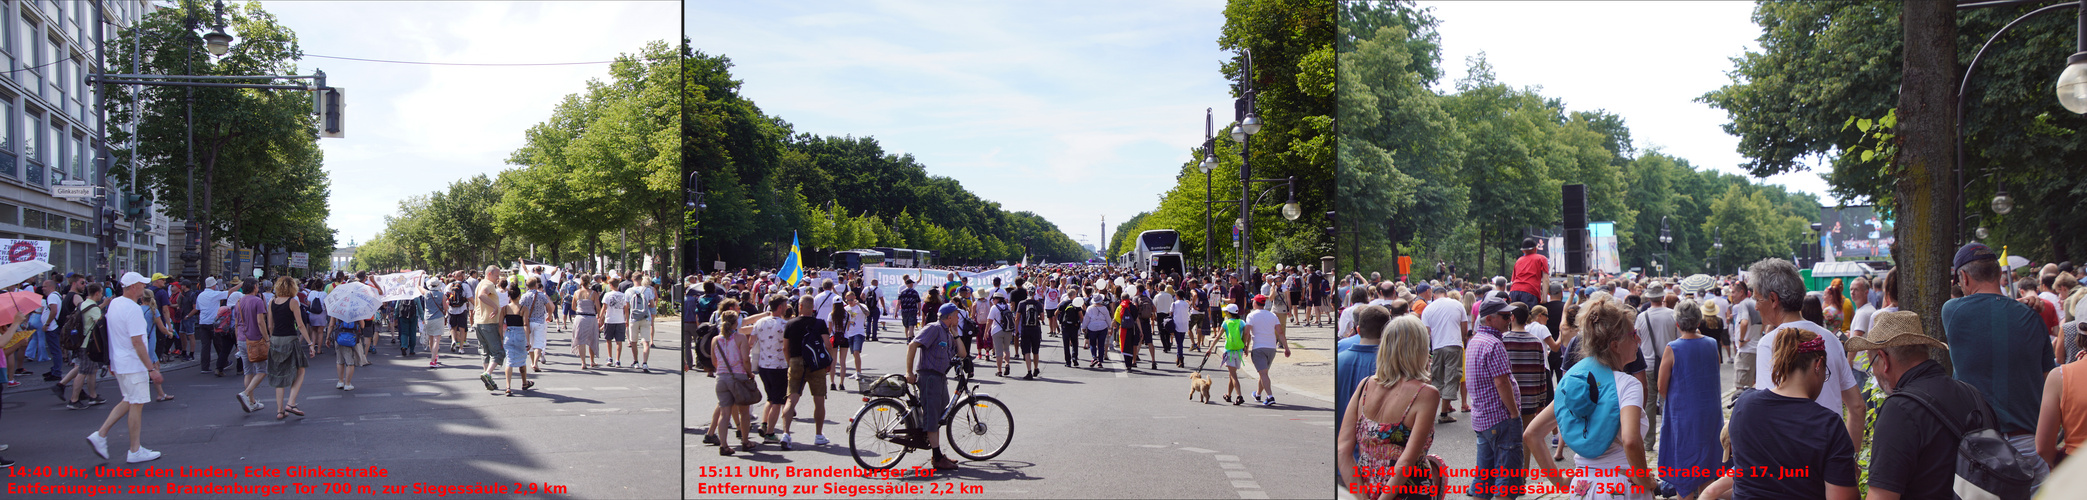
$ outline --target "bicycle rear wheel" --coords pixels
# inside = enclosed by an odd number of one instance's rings
[[[971,460],[989,460],[1003,452],[1011,441],[1013,425],[1011,411],[1000,401],[990,396],[974,395],[963,399],[951,408],[949,418],[944,430],[953,451],[964,458]]]
[[[901,461],[911,448],[889,440],[893,431],[903,428],[905,424],[905,409],[897,400],[879,398],[864,406],[851,421],[849,428],[849,447],[854,460],[863,468],[873,470],[889,469]]]

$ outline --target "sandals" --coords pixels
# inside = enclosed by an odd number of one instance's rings
[[[307,415],[297,406],[295,405],[289,405],[283,410],[289,413],[302,417]]]
[[[1437,424],[1452,423],[1457,422],[1458,420],[1449,416],[1447,413],[1438,415]]]
[[[278,421],[283,420],[287,417],[286,410],[278,410],[276,418]]]
[[[157,398],[156,397],[156,401],[163,402],[167,401],[171,401],[175,399],[172,395],[164,394]]]
[[[522,388],[524,391],[529,390],[535,385],[535,381],[525,381],[525,382]]]

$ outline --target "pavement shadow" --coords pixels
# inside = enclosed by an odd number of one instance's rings
[[[1028,474],[1027,470],[1036,467],[1036,463],[996,459],[982,462],[960,461],[961,467],[955,470],[937,471],[930,477],[920,477],[908,476],[897,480],[912,482],[935,482],[939,480],[959,479],[979,482],[1021,480],[1030,481],[1047,479],[1045,477]]]

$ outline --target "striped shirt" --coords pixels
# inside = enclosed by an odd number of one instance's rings
[[[1532,333],[1521,330],[1502,333],[1502,343],[1506,351],[1511,370],[1511,377],[1516,383],[1521,402],[1519,412],[1527,414],[1539,412],[1548,404],[1552,390],[1545,363],[1544,344]]]

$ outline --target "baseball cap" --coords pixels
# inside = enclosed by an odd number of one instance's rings
[[[1523,238],[1519,249],[1526,250],[1536,249],[1538,245],[1538,240],[1533,236]]]
[[[1255,295],[1252,300],[1257,303],[1265,302],[1269,298],[1265,295]]]
[[[135,284],[145,283],[149,281],[147,278],[135,272],[126,272],[121,278],[120,283],[126,287]]]
[[[1430,285],[1425,283],[1421,283],[1414,288],[1413,291],[1414,294],[1428,293],[1433,289]]]
[[[1518,309],[1514,304],[1496,296],[1485,298],[1480,307],[1480,316],[1489,316],[1505,312],[1510,312]]]
[[[959,312],[960,308],[954,304],[948,303],[944,303],[938,310],[937,318],[944,317]]]
[[[1224,313],[1233,314],[1238,314],[1239,308],[1237,304],[1226,304],[1222,309]]]
[[[155,281],[162,280],[168,278],[168,276],[162,273],[154,273],[150,279]]]
[[[1960,247],[1955,254],[1952,266],[1952,271],[1970,263],[1985,260],[1997,260],[1997,256],[1984,244],[1976,242],[1971,242]]]

